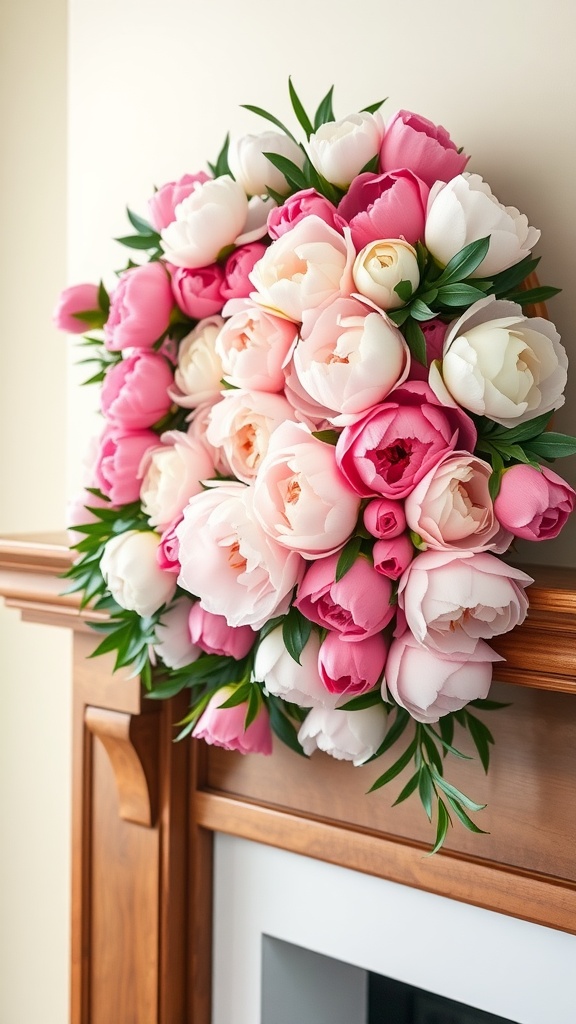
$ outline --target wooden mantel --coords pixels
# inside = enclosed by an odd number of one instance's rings
[[[138,678],[112,673],[109,659],[86,660],[97,641],[89,623],[100,616],[90,610],[80,611],[78,595],[64,595],[61,574],[71,562],[64,535],[36,535],[0,539],[0,594],[29,621],[67,626],[74,630],[74,726],[72,987],[71,1024],[210,1024],[212,833],[220,831],[265,843],[576,934],[576,700],[576,570],[534,567],[529,617],[523,626],[499,641],[498,650],[506,657],[493,692],[511,706],[485,717],[497,740],[489,777],[484,777],[478,763],[455,762],[448,777],[487,806],[480,823],[491,834],[477,837],[455,828],[443,853],[427,858],[432,832],[416,804],[390,808],[405,779],[399,777],[395,791],[365,795],[382,763],[355,769],[319,754],[307,761],[278,744],[272,758],[245,757],[192,742],[174,743],[174,724],[186,710],[186,698],[161,703],[144,698]]]

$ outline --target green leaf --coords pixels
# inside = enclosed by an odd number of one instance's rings
[[[505,296],[510,291],[515,288],[526,279],[526,277],[536,269],[541,259],[527,256],[521,262],[494,276],[492,280],[492,287],[495,295],[499,298]]]
[[[262,700],[260,690],[256,684],[252,684],[249,692],[247,712],[244,723],[245,732],[256,718],[261,708]]]
[[[490,834],[478,827],[466,813],[460,804],[460,803],[449,796],[447,796],[450,805],[464,826],[470,831],[479,834]]]
[[[400,309],[394,310],[388,313],[388,318],[394,322],[398,326],[402,326],[410,315],[410,308],[402,308]]]
[[[412,319],[408,319],[405,326],[405,335],[407,343],[411,353],[417,361],[426,367],[427,365],[427,357],[425,336],[419,325]]]
[[[267,621],[264,626],[260,630],[260,641],[262,641],[268,634],[281,625],[284,620],[284,616],[278,616]]]
[[[452,743],[445,739],[442,735],[438,735],[432,727],[428,725],[423,725],[424,732],[434,737],[442,746],[445,750],[460,759],[472,760],[470,756],[465,754],[452,745]]]
[[[273,124],[277,127],[296,143],[296,140],[293,134],[288,130],[284,124],[273,115],[260,107],[248,104],[242,104],[241,107],[263,118]]]
[[[129,221],[138,233],[143,235],[152,236],[156,234],[155,230],[151,224],[133,212],[127,207],[126,210]]]
[[[140,250],[148,250],[159,248],[160,238],[159,234],[153,234],[147,235],[139,234],[132,236],[123,236],[115,239],[116,242],[129,248]]]
[[[293,606],[283,620],[282,629],[284,643],[287,650],[291,657],[299,664],[301,664],[300,660],[301,654],[310,636],[312,625],[310,621],[302,615],[297,608]]]
[[[101,329],[106,321],[106,315],[99,309],[93,310],[80,311],[72,314],[74,319],[86,324],[89,329]]]
[[[502,470],[493,469],[488,481],[488,487],[490,498],[494,503],[500,491],[502,479]]]
[[[396,705],[396,716],[393,724],[387,731],[384,740],[374,755],[368,761],[376,760],[392,747],[405,730],[409,722],[413,721],[408,712]]]
[[[146,695],[147,698],[153,700],[162,700],[169,699],[178,694],[188,686],[187,680],[181,678],[171,679],[170,678],[165,681],[157,683],[153,682],[152,687]]]
[[[335,582],[339,582],[353,566],[358,557],[363,539],[357,535],[349,540],[341,551],[337,562],[335,576]]]
[[[451,821],[449,814],[443,801],[439,798],[437,808],[437,827],[435,845],[427,856],[432,856],[440,850],[446,838]]]
[[[448,797],[451,797],[463,805],[470,810],[477,811],[484,809],[486,805],[477,803],[468,797],[451,784],[439,774],[437,770],[432,766],[430,770],[435,783],[439,786]]]
[[[339,706],[337,710],[348,711],[353,711],[362,710],[373,706],[382,704],[382,700],[380,686],[358,696],[352,698],[346,703]]]
[[[297,164],[281,154],[269,152],[264,152],[263,156],[284,175],[288,183],[298,190],[303,190],[308,187],[308,183],[303,172]]]
[[[405,786],[404,786],[399,795],[392,805],[392,806],[396,806],[407,799],[415,790],[419,784],[420,773],[416,772],[409,780]]]
[[[296,728],[281,708],[281,703],[280,699],[269,696],[266,700],[270,716],[270,724],[272,729],[282,742],[295,752],[303,757],[307,757],[300,744],[297,737],[298,735]]]
[[[445,745],[451,745],[452,743],[454,732],[454,722],[451,714],[442,716],[439,720],[439,728],[442,739]]]
[[[372,792],[386,785],[402,772],[402,771],[408,764],[416,752],[417,746],[417,737],[415,736],[406,749],[400,756],[372,785],[368,791],[368,793]]]
[[[422,764],[418,774],[418,786],[420,799],[429,820],[430,822],[432,818],[432,810],[433,786],[429,768],[426,764]]]
[[[369,160],[367,162],[361,169],[358,174],[371,173],[377,173],[379,166],[379,154],[377,154]]]
[[[493,737],[490,731],[481,720],[467,712],[467,719],[468,729],[477,751],[481,762],[485,772],[488,772],[490,757],[490,744],[494,743]]]
[[[294,112],[298,121],[306,135],[307,139],[314,133],[314,127],[308,116],[292,82],[291,76],[288,80],[290,98]]]
[[[470,276],[481,263],[489,250],[490,237],[488,236],[467,245],[452,258],[444,269],[440,276],[434,283],[439,286],[461,281]]]
[[[468,306],[485,297],[484,291],[469,284],[461,283],[454,283],[452,284],[444,285],[438,289],[437,297],[438,301],[445,305],[458,307],[463,306]]]
[[[380,108],[386,101],[387,97],[383,100],[362,108],[361,112],[365,112],[373,114],[377,112]]]
[[[411,317],[419,321],[425,321],[434,318],[436,314],[429,306],[420,299],[417,298],[411,303],[410,312]]]
[[[440,774],[442,773],[442,761],[441,756],[431,735],[420,727],[419,732],[422,745],[426,752],[431,766],[435,767]]]
[[[229,142],[230,138],[228,133],[225,138],[224,142],[214,165],[209,163],[208,166],[215,178],[231,174],[228,161]]]
[[[107,291],[102,281],[100,281],[98,291],[98,300],[99,308],[108,316],[110,305],[110,299]],[[97,339],[90,339],[90,343],[94,343]]]
[[[312,436],[325,443],[332,445],[336,445],[339,437],[339,432],[331,429],[325,429],[327,430],[312,431]]]
[[[518,443],[538,437],[544,432],[554,414],[551,412],[547,412],[539,416],[520,424],[513,428],[509,429],[499,426],[490,433],[496,439],[501,437],[507,442]]]
[[[511,703],[505,703],[496,701],[489,699],[479,699],[481,698],[470,701],[468,706],[474,707],[480,710],[497,710],[510,707]]]
[[[335,121],[335,118],[332,104],[334,87],[333,84],[321,101],[316,111],[314,119],[314,131],[317,131],[322,124]]]
[[[219,705],[220,708],[227,709],[235,707],[248,702],[250,697],[251,683],[245,683],[239,685],[226,701]]]
[[[506,295],[507,299],[517,303],[524,307],[528,305],[547,301],[561,292],[560,288],[549,286],[540,286],[534,288],[516,292]]]
[[[547,460],[572,455],[576,453],[576,437],[550,431],[531,441],[527,449],[527,454],[533,453],[546,459]]]
[[[413,288],[411,280],[402,280],[395,286],[394,290],[402,302],[408,302],[413,293]]]
[[[279,206],[283,205],[286,199],[286,195],[281,194],[269,186],[267,186],[266,191],[267,195]]]

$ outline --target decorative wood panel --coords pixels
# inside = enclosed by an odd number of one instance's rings
[[[305,761],[278,743],[271,758],[246,757],[188,742],[174,744],[174,724],[186,709],[185,697],[167,703],[146,701],[138,681],[121,672],[113,676],[110,658],[86,659],[97,642],[88,623],[103,616],[80,608],[78,595],[64,595],[60,575],[71,561],[64,537],[47,535],[0,540],[0,594],[28,620],[72,627],[74,631],[74,707],[72,995],[72,1024],[210,1024],[211,883],[213,831],[224,831],[571,932],[576,932],[576,816],[573,811],[576,788],[576,570],[535,568],[528,621],[496,645],[507,661],[499,667],[495,694],[512,705],[486,717],[497,741],[489,776],[484,778],[478,763],[454,762],[449,777],[489,807],[477,819],[491,834],[477,837],[455,829],[444,852],[427,858],[431,832],[417,805],[390,806],[404,779],[399,777],[394,791],[365,795],[370,783],[387,762],[356,769],[318,754]]]

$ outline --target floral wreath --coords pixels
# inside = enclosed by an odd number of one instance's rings
[[[116,667],[131,666],[153,699],[190,691],[190,708],[178,738],[190,735],[233,750],[271,754],[273,733],[301,755],[320,749],[357,766],[372,762],[404,738],[402,753],[370,787],[377,790],[412,765],[396,804],[417,792],[441,848],[454,815],[468,830],[482,831],[469,815],[483,808],[444,778],[445,755],[466,756],[454,746],[454,723],[467,730],[486,771],[493,737],[476,712],[504,706],[487,699],[496,654],[487,641],[515,627],[527,616],[529,576],[503,559],[515,537],[537,541],[557,536],[576,501],[575,491],[544,463],[576,451],[574,439],[548,429],[552,413],[563,404],[568,360],[553,323],[523,311],[558,291],[525,283],[539,263],[530,254],[540,234],[516,208],[502,206],[443,127],[402,109],[385,124],[376,104],[336,121],[330,90],[310,118],[290,81],[290,99],[305,142],[260,107],[247,106],[275,129],[226,141],[214,165],[161,186],[150,199],[148,221],[127,210],[134,233],[117,240],[146,261],[127,263],[110,295],[102,283],[65,288],[54,315],[59,328],[84,335],[106,425],[87,456],[86,489],[70,507],[75,556],[70,586],[109,617],[93,627],[105,634],[95,653],[115,652]]]

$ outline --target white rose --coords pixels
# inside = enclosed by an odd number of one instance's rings
[[[351,266],[355,257],[348,228],[343,236],[315,215],[310,215],[298,222],[295,227],[286,232],[269,247],[248,276],[257,291],[250,296],[253,301],[290,320],[300,322],[304,310],[314,308],[339,295],[350,293],[352,286]]]
[[[410,363],[409,351],[401,332],[380,309],[376,310],[353,297],[336,299],[319,311],[314,310],[304,316],[301,338],[294,351],[293,360],[294,369],[305,392],[320,406],[332,410],[330,421],[339,426],[346,425],[370,408],[383,401],[390,392],[407,374]]]
[[[487,255],[471,276],[476,277],[490,277],[516,264],[529,254],[540,237],[540,231],[530,226],[526,217],[515,208],[502,205],[492,193],[487,183],[477,174],[463,173],[447,183],[438,182],[430,192],[425,229],[425,245],[439,262],[444,265],[466,245],[490,235],[490,243]]]
[[[318,658],[320,647],[320,639],[318,633],[313,630],[301,654],[301,664],[297,663],[286,650],[282,635],[282,628],[278,627],[269,633],[259,644],[254,662],[253,679],[264,683],[268,692],[300,707],[333,706],[336,698],[329,693],[323,684],[318,671]]]
[[[309,712],[298,733],[298,739],[307,755],[311,755],[315,749],[319,749],[340,760],[350,760],[356,766],[361,765],[376,753],[385,736],[387,720],[383,705],[375,705],[366,709],[349,712],[331,708],[315,707]]]
[[[150,616],[162,606],[172,600],[176,587],[176,579],[173,573],[165,572],[158,566],[156,554],[160,539],[158,535],[150,531],[127,531],[115,537],[106,544],[100,564],[101,571],[108,588],[113,597],[122,608],[135,611],[142,617]]]
[[[223,449],[226,460],[234,476],[248,484],[255,476],[261,462],[267,452],[270,436],[281,423],[294,418],[293,410],[286,399],[278,394],[240,389],[234,389],[225,393],[221,401],[213,405],[207,430],[207,438],[210,444]]]
[[[451,326],[444,342],[442,362],[433,362],[429,375],[429,384],[442,403],[451,405],[454,401],[477,415],[483,415],[509,428],[564,405],[563,392],[567,378],[567,355],[553,324],[543,318],[526,318],[518,304],[489,297],[474,304]]]
[[[353,268],[354,283],[358,291],[384,310],[390,310],[402,307],[405,303],[393,289],[402,281],[409,281],[414,292],[418,286],[420,277],[415,248],[401,239],[390,239],[371,242],[358,253]]]
[[[149,517],[150,524],[162,531],[178,518],[190,498],[202,490],[201,481],[214,476],[214,464],[207,448],[202,444],[182,431],[174,430],[162,434],[162,444],[147,451],[140,468],[142,479],[140,498],[144,514]]]
[[[284,195],[290,190],[285,177],[263,154],[268,152],[284,156],[301,168],[304,161],[304,154],[298,145],[283,133],[270,130],[257,134],[250,134],[231,139],[228,152],[228,161],[231,172],[237,182],[241,184],[247,194],[251,196],[264,194],[269,189]]]
[[[175,220],[161,231],[161,245],[167,260],[177,267],[198,268],[213,264],[222,250],[232,245],[245,226],[248,212],[248,200],[243,187],[227,175],[202,182],[195,182],[193,190],[175,209]]]
[[[307,145],[310,160],[314,167],[325,179],[341,188],[346,188],[362,170],[379,152],[384,135],[384,125],[380,115],[363,112],[351,114],[340,120],[323,124],[310,138]]]
[[[223,615],[230,626],[250,625],[255,630],[260,629],[272,616],[284,614],[289,610],[293,588],[303,577],[304,561],[297,552],[288,552],[267,535],[257,522],[252,509],[252,488],[240,483],[222,482],[193,497],[184,511],[184,518],[176,529],[181,567],[178,583],[184,589],[200,598],[202,608],[217,615]]]
[[[153,650],[170,669],[178,669],[196,661],[202,651],[191,640],[188,622],[190,611],[193,606],[193,602],[187,598],[181,596],[170,609],[162,613],[161,622],[155,626],[156,642],[153,646]]]
[[[194,329],[181,342],[178,354],[178,363],[175,373],[175,387],[169,390],[170,397],[180,406],[191,408],[203,402],[212,402],[218,397],[221,390],[222,366],[215,347],[216,339],[224,324],[222,316],[214,315],[200,321]]]

